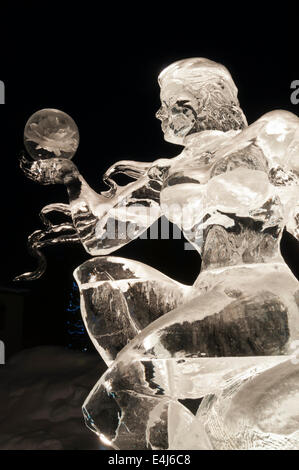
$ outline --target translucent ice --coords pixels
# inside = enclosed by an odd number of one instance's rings
[[[249,449],[298,450],[299,444],[299,433],[298,429],[299,417],[299,408],[298,404],[299,396],[299,362],[292,358],[262,373],[247,374],[242,377],[237,377],[223,388],[218,390],[215,394],[207,395],[203,400],[197,412],[196,418],[204,428],[214,448],[219,449],[232,449],[245,450]]]
[[[26,148],[31,157],[37,160],[43,158],[59,157],[72,158],[76,152],[79,142],[79,134],[78,129],[74,121],[70,116],[63,112],[55,109],[43,109],[33,114],[29,119],[26,124],[24,132],[24,140]]]
[[[280,241],[284,228],[299,240],[299,119],[291,113],[279,110],[268,113],[249,126],[239,104],[236,87],[229,72],[224,66],[203,58],[193,58],[175,62],[160,73],[161,107],[157,113],[166,140],[184,146],[183,151],[176,158],[156,160],[152,163],[121,161],[111,166],[102,177],[110,189],[100,194],[91,189],[72,162],[55,153],[57,140],[61,149],[69,148],[70,138],[58,130],[52,146],[53,158],[32,162],[24,156],[20,164],[28,177],[42,184],[65,184],[69,197],[69,204],[55,204],[44,207],[40,216],[47,227],[30,235],[29,246],[40,262],[36,271],[18,277],[25,280],[39,277],[45,269],[45,259],[41,251],[44,246],[62,242],[81,242],[92,258],[76,268],[74,275],[80,288],[82,316],[92,341],[109,367],[84,402],[83,410],[87,425],[106,443],[117,449],[273,449],[299,448],[298,362],[295,350],[299,344],[299,284],[280,254]],[[142,263],[108,255],[139,236],[162,215],[177,225],[202,258],[201,270],[193,286],[183,285]],[[52,210],[64,213],[68,220],[60,225],[52,225],[47,216]],[[113,176],[123,172],[133,180],[125,186],[116,185]]]

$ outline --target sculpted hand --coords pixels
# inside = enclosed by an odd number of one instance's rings
[[[75,177],[79,175],[79,172],[76,166],[71,160],[64,158],[55,158],[30,161],[26,156],[22,155],[20,159],[20,167],[27,177],[32,180],[44,185],[57,184],[69,184]]]

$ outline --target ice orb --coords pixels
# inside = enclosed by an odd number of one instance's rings
[[[79,132],[76,124],[72,118],[67,114],[57,109],[43,109],[34,113],[27,122],[24,131],[24,141],[26,149],[32,158],[36,160],[42,159],[46,159],[54,157],[59,157],[71,159],[74,155],[79,145]]]

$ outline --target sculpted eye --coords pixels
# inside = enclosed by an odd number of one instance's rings
[[[180,100],[178,101],[177,101],[176,105],[180,107],[183,107],[189,104],[190,107],[190,102],[187,100]]]
[[[179,100],[181,101],[177,101],[175,105],[173,106],[171,110],[173,114],[177,114],[182,113],[186,115],[194,112],[193,108],[188,100]]]

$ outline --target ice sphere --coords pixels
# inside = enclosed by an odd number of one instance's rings
[[[76,124],[72,118],[67,114],[57,109],[43,109],[34,113],[27,121],[24,131],[24,141],[26,149],[32,158],[36,160],[42,159],[46,159],[54,157],[61,157],[70,159],[74,156],[79,144],[79,132]]]

